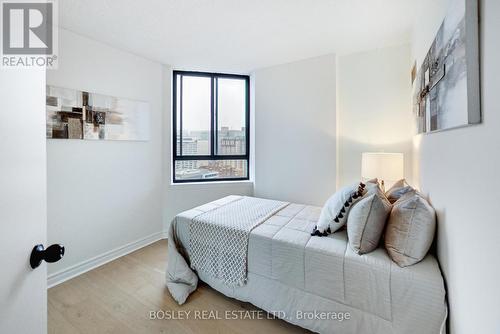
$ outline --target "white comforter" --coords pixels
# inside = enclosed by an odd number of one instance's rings
[[[317,222],[321,208],[297,204],[290,204],[256,227],[250,234],[248,249],[248,277],[246,286],[230,287],[203,271],[193,273],[186,262],[189,258],[190,225],[194,217],[238,199],[240,196],[230,196],[179,214],[172,223],[169,232],[169,249],[167,271],[167,285],[173,297],[181,304],[196,287],[198,277],[225,295],[249,302],[269,312],[273,312],[288,321],[308,329],[323,333],[410,333],[420,334],[443,333],[447,313],[444,284],[437,262],[430,254],[421,263],[405,268],[400,268],[391,261],[383,247],[365,255],[357,255],[349,248],[345,232],[339,232],[326,237],[311,237],[310,232]],[[349,319],[332,319],[331,314],[349,314]],[[323,315],[329,319],[317,319]]]

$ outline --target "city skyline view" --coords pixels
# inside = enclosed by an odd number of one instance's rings
[[[187,180],[223,178],[240,178],[247,177],[248,173],[247,160],[181,160],[175,162],[175,178],[179,180]],[[243,127],[239,130],[230,130],[229,127],[222,126],[220,131],[218,131],[218,141],[216,148],[218,155],[244,155],[246,151],[246,128]],[[183,131],[182,142],[182,155],[186,156],[195,155],[210,155],[210,131],[186,131],[186,137]],[[180,154],[181,136],[177,135],[177,153]]]

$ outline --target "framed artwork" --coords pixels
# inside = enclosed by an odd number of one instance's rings
[[[66,88],[57,87],[48,85],[46,91],[46,137],[56,139],[114,140],[149,141],[150,116],[149,111],[149,104],[145,102],[132,100],[82,91]]]
[[[416,121],[418,133],[425,133],[460,127],[480,123],[481,119],[480,101],[479,60],[478,0],[458,0],[452,2],[444,20],[427,54],[420,67],[413,84],[413,110]]]

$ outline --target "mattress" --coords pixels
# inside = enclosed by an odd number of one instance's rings
[[[348,245],[346,232],[342,231],[323,237],[311,236],[310,233],[318,220],[321,208],[299,204],[289,204],[251,231],[248,246],[248,271],[247,284],[240,287],[230,287],[204,272],[196,272],[197,276],[213,288],[230,297],[249,302],[290,322],[316,332],[327,333],[445,333],[444,325],[447,315],[444,282],[436,259],[431,254],[418,264],[402,269],[390,260],[384,248],[380,248],[368,254],[358,256]],[[189,227],[194,217],[209,210],[213,210],[239,198],[239,196],[230,196],[181,213],[174,220],[171,228],[177,249],[189,263]]]

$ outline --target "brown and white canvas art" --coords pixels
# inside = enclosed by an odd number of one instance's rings
[[[451,2],[450,7],[424,60],[420,67],[413,85],[413,109],[416,120],[418,134],[460,127],[481,122],[479,76],[478,0],[457,0]]]
[[[52,86],[47,86],[46,100],[47,138],[102,140],[120,140],[143,141],[149,140],[149,104],[145,102],[126,99],[71,89]]]

